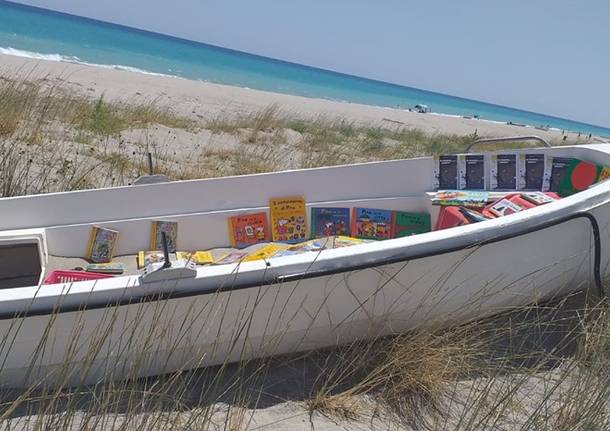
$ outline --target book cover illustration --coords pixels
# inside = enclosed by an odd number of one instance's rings
[[[515,190],[517,186],[517,154],[492,154],[490,157],[490,190]]]
[[[374,209],[366,208],[353,208],[352,221],[352,236],[359,238],[379,240],[388,239],[393,237],[392,226],[393,216],[391,210]]]
[[[151,243],[150,250],[163,250],[162,233],[165,233],[169,252],[173,253],[176,252],[178,229],[178,223],[169,221],[158,221],[156,220],[152,222],[151,237]]]
[[[231,245],[237,248],[241,248],[262,242],[269,242],[271,239],[266,212],[240,215],[229,217],[229,226]]]
[[[546,194],[542,192],[527,192],[520,194],[522,198],[536,205],[541,205],[553,202],[556,200],[555,198]]]
[[[91,272],[104,274],[108,274],[119,275],[124,273],[125,267],[124,263],[120,262],[111,262],[109,263],[100,263],[88,264],[85,269],[87,272]]]
[[[567,172],[569,165],[575,159],[563,157],[553,157],[552,160],[551,175],[549,187],[549,191],[558,193],[562,185]]]
[[[271,199],[269,203],[271,218],[271,231],[273,241],[280,242],[294,243],[304,241],[307,237],[306,205],[303,197],[288,197],[282,198]]]
[[[450,190],[443,190],[437,192],[431,200],[433,205],[452,206],[464,206],[476,208],[482,208],[486,206],[489,197],[489,193],[485,191]]]
[[[349,235],[350,231],[350,208],[311,208],[311,225],[312,237],[316,238],[340,235]]]
[[[546,166],[547,157],[543,154],[525,154],[524,159],[523,178],[521,184],[524,186],[520,189],[527,190],[542,190],[546,174],[548,177],[548,169]]]
[[[112,259],[118,239],[119,232],[115,230],[94,226],[91,231],[86,259],[94,263],[109,263]]]
[[[460,157],[457,155],[442,155],[440,156],[434,157],[434,186],[435,190],[444,189],[459,189],[459,171]]]
[[[400,237],[423,233],[431,231],[431,221],[430,214],[426,213],[414,213],[399,211],[395,211],[393,229],[394,237]]]
[[[519,205],[514,203],[507,199],[502,199],[490,207],[489,206],[489,211],[496,216],[500,217],[516,213],[522,211],[524,208]]]
[[[464,175],[463,184],[459,187],[460,189],[475,190],[484,190],[487,188],[485,171],[485,156],[482,154],[478,155],[466,155],[464,158]]]
[[[137,268],[140,269],[144,268],[150,264],[155,263],[162,262],[165,260],[163,251],[139,251],[137,257]]]
[[[560,196],[565,197],[586,189],[597,182],[602,170],[602,167],[589,162],[573,159],[567,167],[564,177],[558,192]]]

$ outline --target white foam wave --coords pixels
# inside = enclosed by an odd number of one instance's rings
[[[100,64],[83,61],[79,58],[75,56],[66,56],[59,54],[46,54],[40,53],[17,49],[10,47],[0,47],[0,54],[15,56],[47,61],[71,63],[108,69],[120,70],[125,71],[155,76],[174,77],[176,76],[148,71],[131,66],[108,64]]]

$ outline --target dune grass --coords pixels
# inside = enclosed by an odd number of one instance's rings
[[[254,310],[227,311],[219,294],[209,303],[193,303],[185,313],[178,313],[170,301],[159,301],[153,310],[141,307],[130,318],[116,347],[117,358],[128,354],[131,364],[111,363],[101,375],[121,377],[86,386],[78,383],[90,373],[97,373],[95,359],[109,339],[112,328],[127,320],[117,309],[107,309],[96,322],[96,328],[87,327],[82,314],[74,320],[65,367],[49,376],[59,387],[46,386],[41,375],[25,390],[0,390],[0,429],[163,430],[219,430],[271,429],[303,422],[315,429],[337,422],[348,428],[454,430],[510,429],[603,430],[610,428],[610,359],[610,309],[607,301],[571,300],[519,308],[499,317],[451,328],[426,326],[401,335],[352,342],[333,349],[251,360],[238,330],[248,326]],[[153,152],[156,171],[177,179],[271,171],[281,169],[425,155],[462,150],[476,137],[432,135],[402,127],[368,127],[336,119],[297,119],[274,106],[244,117],[218,117],[201,121],[183,118],[155,105],[109,102],[102,98],[91,100],[61,89],[27,81],[0,80],[0,197],[126,184],[147,171],[146,152]],[[189,366],[164,376],[136,379],[139,372],[156,359],[155,345],[164,342],[171,354],[180,355],[178,344],[183,335],[195,339],[217,321],[234,322],[225,329],[235,361],[191,371],[207,362],[211,355],[222,353],[221,346],[193,346]],[[210,142],[176,157],[173,138],[159,142],[159,126],[207,137]],[[61,337],[52,318],[46,324],[37,354],[44,354],[46,343]],[[11,346],[10,337],[0,337],[0,373]],[[261,417],[260,413],[284,405],[292,406],[291,411]],[[236,145],[214,145],[214,138],[231,138]],[[137,140],[127,137],[132,130],[144,130]],[[271,352],[281,337],[266,341]],[[23,321],[16,319],[10,331],[18,331]]]

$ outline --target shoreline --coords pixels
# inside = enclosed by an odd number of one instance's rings
[[[403,109],[290,95],[189,79],[173,76],[106,66],[46,59],[35,59],[1,53],[0,58],[0,77],[23,79],[34,81],[43,81],[46,85],[70,89],[93,98],[103,97],[113,101],[150,101],[163,108],[169,108],[176,114],[195,119],[213,119],[221,115],[241,116],[264,110],[272,105],[277,105],[282,113],[303,119],[314,120],[319,118],[347,120],[356,124],[387,128],[402,127],[421,130],[430,134],[471,135],[475,133],[482,137],[496,137],[535,134],[548,141],[558,144],[563,141],[564,134],[557,129],[542,130],[533,125],[508,124],[493,120],[469,118],[452,114],[434,113],[421,114]],[[576,132],[565,132],[566,140],[582,143],[606,142],[603,138],[595,135],[590,138]]]

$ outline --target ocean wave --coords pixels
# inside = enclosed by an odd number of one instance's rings
[[[46,54],[35,52],[17,49],[10,47],[0,47],[0,54],[22,57],[33,59],[48,61],[69,63],[103,68],[108,69],[119,70],[155,76],[172,77],[177,77],[174,75],[153,72],[126,65],[102,64],[87,62],[75,56],[67,56],[59,54]]]

